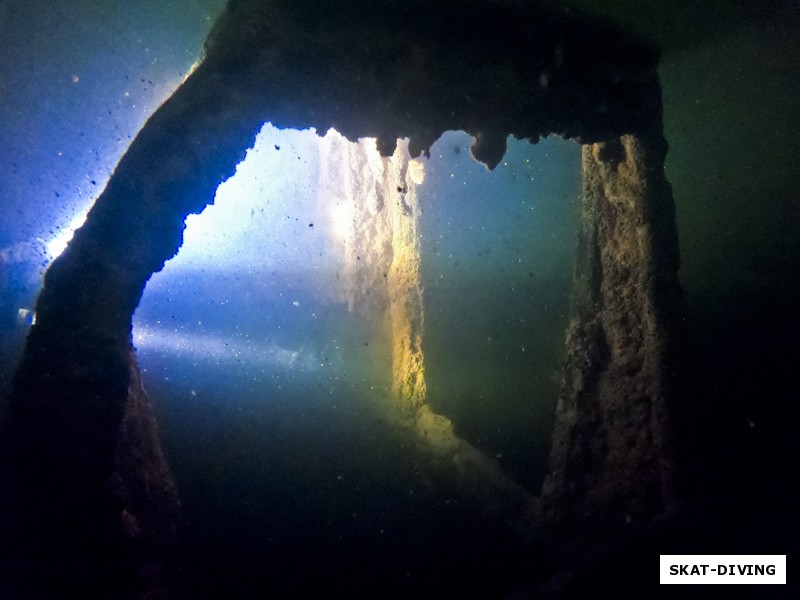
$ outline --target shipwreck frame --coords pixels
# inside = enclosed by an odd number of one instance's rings
[[[211,32],[199,65],[138,133],[69,246],[47,271],[24,354],[15,377],[2,442],[5,488],[3,534],[17,545],[20,559],[11,568],[20,591],[42,587],[137,598],[155,590],[174,595],[179,499],[161,450],[152,409],[142,383],[131,339],[132,318],[148,279],[179,251],[186,215],[201,212],[213,199],[217,186],[232,174],[264,122],[283,128],[335,129],[350,140],[374,136],[381,155],[392,155],[400,138],[407,138],[410,158],[424,154],[444,130],[464,130],[474,137],[473,156],[491,168],[502,159],[508,134],[534,142],[550,134],[583,143],[579,244],[562,392],[557,407],[549,469],[531,522],[556,544],[566,541],[588,544],[616,537],[632,523],[645,523],[672,510],[681,495],[674,437],[674,407],[680,393],[676,333],[680,315],[679,259],[673,200],[663,169],[667,146],[663,133],[657,50],[600,25],[521,3],[404,0],[333,2],[231,0]]]

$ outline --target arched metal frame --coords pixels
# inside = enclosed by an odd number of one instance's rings
[[[474,136],[473,156],[492,167],[502,158],[508,134],[533,141],[554,133],[584,143],[581,224],[572,321],[568,333],[564,388],[557,411],[550,470],[541,493],[541,526],[555,538],[603,539],[668,510],[677,493],[670,415],[677,391],[674,331],[680,305],[677,243],[672,196],[663,172],[666,145],[662,131],[656,51],[575,18],[509,3],[405,0],[379,3],[356,0],[347,3],[231,0],[208,40],[204,61],[144,125],[66,251],[48,270],[21,365],[17,372],[3,435],[4,471],[15,491],[3,513],[19,516],[4,525],[21,547],[16,576],[20,586],[33,586],[42,569],[64,588],[104,593],[126,589],[168,589],[176,562],[174,535],[178,509],[177,495],[160,449],[150,404],[143,388],[131,342],[131,319],[147,282],[180,248],[186,215],[203,211],[221,181],[232,175],[263,122],[294,128],[336,129],[348,138],[377,137],[382,152],[390,155],[398,138],[409,137],[412,156],[426,151],[444,130],[465,130]]]

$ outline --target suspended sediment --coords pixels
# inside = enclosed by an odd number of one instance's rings
[[[327,204],[333,237],[344,253],[340,293],[350,310],[359,313],[376,324],[375,340],[391,348],[390,403],[385,407],[387,419],[410,431],[415,438],[417,451],[437,463],[448,462],[460,486],[471,494],[485,511],[495,515],[516,515],[518,532],[528,538],[533,527],[534,501],[530,493],[503,472],[499,464],[456,435],[453,424],[448,418],[433,411],[427,403],[423,334],[424,330],[423,290],[420,268],[420,240],[418,228],[420,201],[418,189],[424,182],[424,162],[410,157],[407,140],[399,140],[391,157],[381,157],[374,140],[365,139],[353,144],[332,130],[323,139],[320,179],[321,201]]]

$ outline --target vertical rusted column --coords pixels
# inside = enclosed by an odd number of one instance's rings
[[[680,305],[676,227],[671,189],[664,175],[665,141],[659,130],[584,146],[582,150],[582,202],[572,319],[567,332],[567,353],[562,394],[558,402],[549,471],[542,492],[543,523],[560,539],[607,540],[630,525],[646,522],[670,509],[676,500],[675,455],[672,418],[677,396],[675,333]]]
[[[132,317],[148,279],[174,256],[182,242],[185,216],[201,211],[213,199],[218,182],[232,174],[261,124],[213,70],[200,67],[146,124],[125,155],[73,241],[48,270],[23,358],[16,374],[2,437],[2,540],[14,553],[2,562],[0,586],[14,585],[12,592],[0,588],[0,593],[30,597],[136,597],[168,591],[175,572],[175,534],[178,505],[175,489],[161,451],[151,405],[143,388],[131,342]]]

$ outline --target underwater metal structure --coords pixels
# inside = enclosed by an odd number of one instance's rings
[[[572,323],[569,327],[563,391],[557,409],[550,468],[538,501],[537,528],[554,543],[588,544],[613,538],[631,524],[646,522],[671,509],[678,491],[671,417],[677,390],[674,334],[679,304],[677,237],[671,191],[663,172],[666,144],[662,131],[657,51],[600,26],[517,2],[440,0],[331,1],[231,0],[208,38],[200,65],[148,121],[126,153],[74,239],[47,272],[23,358],[17,372],[2,441],[5,495],[2,534],[19,548],[19,559],[11,566],[18,591],[71,590],[71,596],[176,597],[178,497],[160,448],[152,409],[141,382],[131,338],[132,317],[147,282],[180,249],[185,217],[212,202],[217,185],[232,174],[264,121],[282,128],[334,128],[350,140],[374,136],[384,157],[392,154],[399,138],[407,138],[411,158],[425,152],[444,130],[464,130],[474,136],[473,156],[491,168],[502,159],[508,134],[534,141],[555,134],[584,144],[581,220]]]

